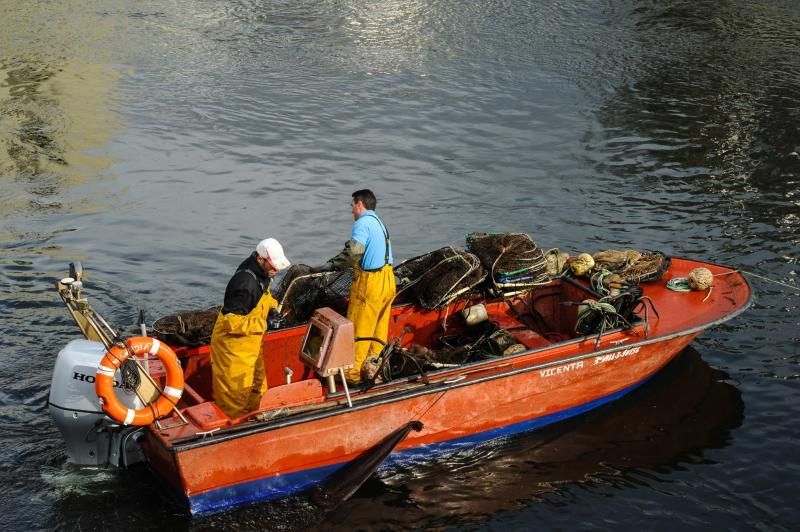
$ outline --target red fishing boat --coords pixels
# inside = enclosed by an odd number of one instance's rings
[[[89,340],[74,340],[62,351],[53,379],[50,410],[66,438],[71,461],[123,465],[143,458],[192,514],[204,514],[296,493],[325,481],[403,427],[419,422],[396,446],[386,463],[410,460],[549,425],[614,401],[647,381],[705,330],[737,316],[751,304],[751,291],[743,276],[731,268],[674,257],[661,280],[641,284],[644,298],[624,326],[588,335],[574,332],[580,306],[574,303],[600,299],[588,282],[563,276],[515,297],[482,300],[489,322],[510,333],[524,348],[515,353],[458,364],[444,364],[368,387],[347,389],[337,377],[352,355],[352,330],[346,320],[329,309],[320,310],[309,323],[268,332],[262,343],[269,387],[258,410],[235,420],[227,417],[212,400],[209,347],[174,347],[185,380],[176,408],[167,416],[139,428],[107,423],[88,446],[85,427],[98,427],[103,416],[94,393],[98,364],[106,352],[102,321],[79,296],[80,271],[59,285],[59,291]],[[477,301],[467,297],[431,311],[409,303],[393,307],[389,333],[398,348],[433,347],[446,335],[457,335],[469,328],[460,311]],[[666,287],[670,279],[683,278],[700,266],[714,274],[713,290],[677,291]],[[164,387],[170,366],[151,359],[148,370],[155,387]],[[154,351],[152,341],[136,340],[145,347],[134,352]]]

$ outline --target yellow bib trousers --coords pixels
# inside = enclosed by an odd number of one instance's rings
[[[373,272],[362,271],[359,267],[354,268],[354,280],[351,288],[347,319],[353,322],[355,337],[374,337],[386,342],[388,338],[389,322],[391,308],[396,292],[395,280],[392,265],[387,265],[377,271]],[[380,343],[371,341],[356,341],[355,346],[355,368],[346,372],[346,377],[349,382],[354,383],[360,382],[360,368],[366,358],[373,355],[378,355],[383,347]]]
[[[277,306],[277,302],[267,290],[252,311],[244,316],[231,313],[223,315],[219,314],[212,334],[211,349],[213,397],[218,406],[232,419],[259,408],[261,398],[267,388],[262,348],[267,316],[270,309]]]

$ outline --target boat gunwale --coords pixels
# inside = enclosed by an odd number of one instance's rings
[[[310,422],[409,399],[526,373],[583,360],[625,349],[657,343],[694,334],[726,322],[738,316],[750,307],[753,301],[753,292],[744,275],[731,267],[732,271],[739,273],[748,290],[747,300],[740,306],[724,316],[697,326],[660,336],[645,338],[623,346],[613,346],[543,363],[527,365],[487,375],[447,383],[447,377],[456,377],[467,367],[474,368],[475,364],[462,366],[456,371],[452,368],[441,369],[437,374],[445,377],[440,381],[427,384],[418,380],[414,382],[420,387],[385,394],[360,401],[351,407],[341,404],[330,408],[251,426],[232,427],[220,433],[204,436],[198,435],[183,443],[180,438],[173,444],[150,426],[149,428],[163,447],[175,453],[186,451],[278,429]],[[564,347],[594,339],[597,336],[586,336],[561,343],[553,344],[522,352],[502,359],[476,362],[476,364],[486,364],[486,371],[501,367],[502,363],[558,347]],[[614,332],[621,332],[621,327],[603,335],[604,339]],[[386,383],[390,386],[400,386],[404,383]],[[342,398],[344,393],[335,394]]]

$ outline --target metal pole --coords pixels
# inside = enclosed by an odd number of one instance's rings
[[[352,408],[352,403],[347,384],[345,377],[345,374],[343,368],[339,368],[339,372],[347,400],[348,406]]]

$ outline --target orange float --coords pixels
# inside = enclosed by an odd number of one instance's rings
[[[103,410],[109,417],[126,425],[144,426],[164,417],[170,413],[182,395],[184,387],[184,376],[177,356],[170,347],[154,338],[146,337],[133,337],[125,341],[125,345],[115,345],[108,350],[98,366],[95,383],[95,390]],[[142,356],[144,355],[154,355],[161,361],[166,371],[166,385],[156,401],[138,409],[127,408],[118,398],[114,390],[114,375],[125,360],[132,356]]]

